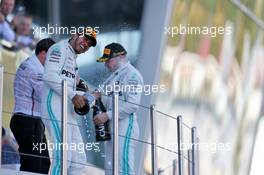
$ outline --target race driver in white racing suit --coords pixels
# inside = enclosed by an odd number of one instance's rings
[[[143,86],[143,80],[141,75],[128,61],[126,57],[127,53],[123,46],[117,43],[111,43],[105,47],[103,57],[96,60],[99,62],[105,62],[105,65],[112,73],[101,86],[100,84],[99,90],[102,94],[96,94],[101,97],[102,101],[106,108],[108,112],[99,114],[94,117],[94,124],[100,124],[104,123],[109,120],[111,133],[112,133],[112,121],[111,123],[112,115],[112,93],[115,92],[119,94],[119,107],[118,105],[119,113],[119,129],[119,174],[124,175],[128,175],[135,174],[134,164],[135,142],[133,139],[138,139],[139,131],[136,114],[138,106],[134,104],[140,104],[141,91],[136,89]],[[112,175],[112,147],[113,141],[105,141],[105,169],[106,175]]]
[[[68,107],[67,144],[68,148],[66,147],[68,155],[67,168],[68,174],[82,174],[85,168],[86,158],[84,151],[78,150],[78,144],[83,143],[78,125],[76,121],[76,114],[73,107],[80,108],[84,106],[86,102],[86,99],[80,91],[76,91],[76,83],[78,83],[78,75],[77,70],[78,70],[76,62],[77,55],[85,52],[92,46],[96,46],[96,33],[93,31],[85,31],[83,35],[75,35],[68,41],[64,40],[55,44],[48,50],[47,57],[45,62],[43,78],[44,82],[42,101],[42,111],[43,121],[48,130],[51,140],[54,145],[53,151],[52,161],[50,171],[50,175],[59,175],[61,172],[61,151],[59,148],[59,143],[61,143],[62,99],[62,88],[61,84],[63,79],[67,80]],[[75,148],[70,146],[75,145]]]

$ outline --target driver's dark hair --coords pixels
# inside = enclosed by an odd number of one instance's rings
[[[50,47],[54,44],[55,44],[55,41],[53,39],[49,38],[46,38],[41,40],[37,43],[35,51],[36,56],[37,55],[42,51],[43,51],[47,52]]]
[[[79,38],[80,34],[78,33],[75,34],[70,37],[72,38],[69,38],[68,42],[71,42],[72,41],[74,36],[78,35]]]

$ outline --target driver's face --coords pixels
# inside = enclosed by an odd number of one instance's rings
[[[112,72],[116,70],[118,66],[118,57],[113,57],[115,58],[112,58],[108,60],[105,62],[105,66],[108,70]]]
[[[80,36],[76,39],[75,44],[75,51],[79,54],[83,53],[87,51],[88,51],[88,50],[91,46],[91,40],[90,40],[83,36]]]

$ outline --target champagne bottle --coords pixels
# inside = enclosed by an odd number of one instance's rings
[[[106,141],[111,139],[111,135],[109,129],[109,120],[103,124],[95,125],[95,131],[96,137],[96,141]],[[106,112],[106,110],[100,98],[99,99],[95,101],[95,105],[93,107],[93,117],[94,117],[98,114],[103,113],[101,112]]]

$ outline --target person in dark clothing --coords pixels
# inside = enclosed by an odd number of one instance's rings
[[[17,141],[19,146],[20,160],[21,165],[20,168],[21,171],[27,171],[37,173],[48,174],[50,166],[50,162],[49,155],[47,147],[47,143],[45,135],[45,127],[41,119],[41,94],[43,84],[42,79],[44,68],[43,66],[46,58],[46,54],[48,50],[55,42],[52,39],[48,38],[42,40],[38,42],[34,54],[23,62],[22,62],[17,71],[15,76],[14,85],[14,91],[15,101],[14,114],[11,120],[10,127]],[[46,149],[44,150],[40,150],[40,145],[44,145],[45,143]]]

